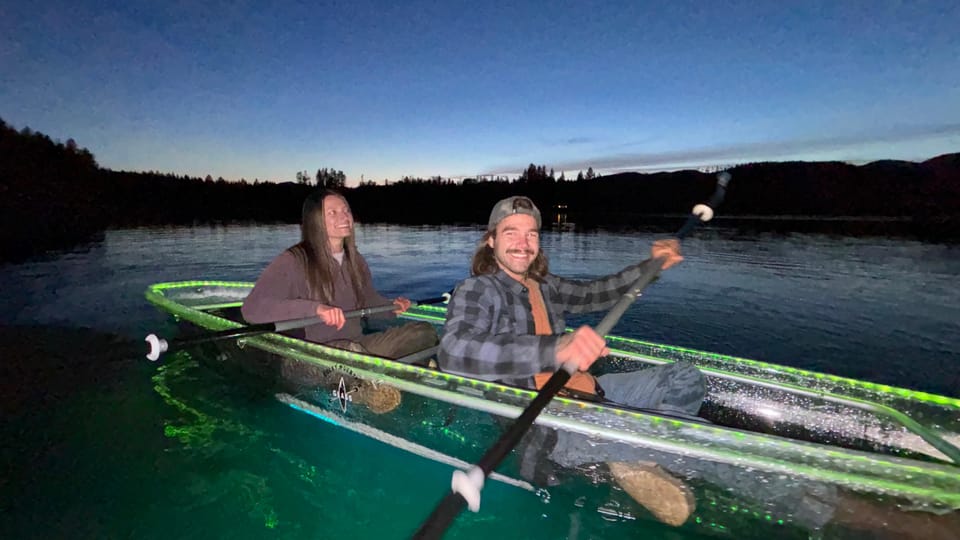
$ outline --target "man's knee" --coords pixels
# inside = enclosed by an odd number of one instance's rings
[[[687,361],[678,361],[671,365],[671,378],[681,384],[688,387],[706,388],[706,378],[696,365]]]
[[[692,363],[684,361],[680,361],[671,365],[669,369],[669,378],[671,391],[667,392],[663,404],[678,408],[692,414],[696,414],[706,396],[707,390],[706,379],[702,372]]]

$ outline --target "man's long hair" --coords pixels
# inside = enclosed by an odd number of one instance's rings
[[[334,257],[329,244],[325,222],[324,202],[327,196],[340,197],[349,209],[349,204],[341,193],[328,189],[318,189],[310,194],[303,204],[301,226],[301,241],[288,249],[303,266],[307,279],[308,288],[311,298],[329,305],[333,302],[335,296],[334,283],[341,266]],[[365,286],[366,276],[361,267],[360,259],[352,233],[343,241],[344,255],[342,265],[347,271],[358,303],[358,307],[362,307],[363,298],[361,293]]]
[[[500,268],[497,262],[493,249],[488,244],[488,240],[496,237],[496,230],[488,230],[482,238],[473,256],[471,267],[471,275],[475,276],[496,273]],[[548,266],[548,260],[542,249],[539,249],[537,255],[524,276],[530,278],[541,283],[549,271]]]

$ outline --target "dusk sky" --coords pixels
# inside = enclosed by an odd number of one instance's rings
[[[26,126],[61,140],[72,138],[93,152],[101,166],[117,170],[148,170],[233,179],[293,181],[298,170],[343,169],[351,186],[364,179],[518,173],[531,162],[572,174],[591,166],[599,172],[659,170],[765,160],[841,160],[859,162],[889,158],[919,161],[960,148],[960,1],[767,1],[547,2],[425,1],[397,2],[45,1],[0,0],[0,117],[19,130]]]

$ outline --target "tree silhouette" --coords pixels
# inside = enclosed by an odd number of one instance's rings
[[[318,187],[332,188],[341,189],[345,187],[346,179],[346,175],[342,172],[344,171],[325,168],[317,169],[316,177],[316,183]]]

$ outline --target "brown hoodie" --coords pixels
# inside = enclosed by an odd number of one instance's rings
[[[305,271],[291,251],[284,251],[269,264],[258,279],[253,289],[244,302],[241,310],[245,320],[251,324],[309,317],[316,314],[316,308],[323,303],[310,298]],[[357,253],[367,285],[363,288],[361,300],[356,298],[347,270],[341,266],[334,284],[334,299],[329,305],[339,307],[345,312],[365,307],[375,307],[389,304],[393,301],[384,297],[373,288],[370,271],[364,258]],[[318,344],[341,339],[357,340],[362,334],[360,318],[348,318],[341,330],[325,324],[318,318],[318,324],[305,327],[305,338]]]

